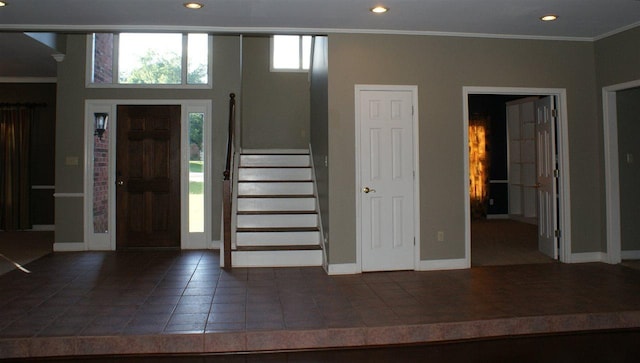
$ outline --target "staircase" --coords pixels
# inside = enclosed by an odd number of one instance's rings
[[[314,266],[321,266],[323,262],[320,227],[310,156],[308,150],[299,150],[244,150],[239,157],[235,203],[235,238],[232,251],[232,266],[237,267]]]

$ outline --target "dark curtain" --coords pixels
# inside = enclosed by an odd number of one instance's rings
[[[30,174],[29,170],[30,152],[30,130],[35,114],[34,107],[16,106],[0,107],[0,229],[7,231],[31,229],[30,212]]]

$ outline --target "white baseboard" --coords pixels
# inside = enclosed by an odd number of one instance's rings
[[[448,270],[455,269],[465,269],[470,268],[470,263],[471,262],[464,258],[462,259],[452,259],[430,260],[422,260],[418,262],[418,266],[416,268],[417,271]]]
[[[571,253],[569,263],[578,263],[599,262],[608,262],[608,257],[606,253],[602,252],[587,252],[583,253]]]
[[[358,268],[357,264],[353,263],[346,263],[342,264],[328,264],[328,268],[327,271],[328,275],[339,275],[352,274],[356,274],[361,272]]]
[[[220,249],[220,242],[219,240],[216,240],[212,241],[208,241],[210,242],[202,241],[197,241],[187,242],[182,244],[181,247],[182,250],[193,250],[216,249]]]
[[[62,242],[58,243],[54,243],[53,247],[53,251],[56,252],[63,252],[82,251],[86,251],[86,246],[84,242]]]
[[[621,251],[621,258],[624,260],[636,260],[640,259],[640,250],[628,250],[626,251]]]

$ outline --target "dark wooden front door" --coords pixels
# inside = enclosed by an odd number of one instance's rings
[[[148,106],[134,105],[136,106],[118,106],[117,116],[116,209],[117,239],[117,249],[158,248],[180,248],[180,123],[181,107],[176,105]]]

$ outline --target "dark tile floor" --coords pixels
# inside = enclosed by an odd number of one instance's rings
[[[154,352],[226,352],[399,344],[494,336],[640,327],[640,271],[619,265],[593,264],[552,264],[482,267],[465,270],[422,272],[391,272],[329,277],[322,268],[268,268],[220,270],[218,253],[214,251],[183,251],[179,252],[92,252],[51,254],[29,264],[30,274],[14,271],[0,277],[0,358],[57,355],[116,354]]]

